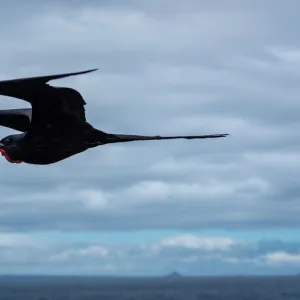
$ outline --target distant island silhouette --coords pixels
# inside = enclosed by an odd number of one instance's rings
[[[165,277],[170,278],[184,277],[183,276],[183,275],[175,271],[176,272],[173,272],[165,276]]]

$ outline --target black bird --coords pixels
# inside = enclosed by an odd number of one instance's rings
[[[110,134],[96,129],[86,121],[85,111],[84,106],[86,103],[80,93],[74,89],[63,87],[54,87],[47,84],[48,81],[65,77],[87,73],[97,70],[97,68],[79,72],[17,79],[11,80],[0,81],[0,95],[22,99],[30,103],[32,108],[14,109],[0,110],[0,125],[22,132],[22,133],[7,136],[0,141],[0,151],[7,160],[12,163],[19,163],[23,162],[31,164],[45,165],[55,163],[94,147],[105,144],[134,141],[176,139],[180,138],[191,139],[218,138],[227,136],[227,134],[220,134],[196,136],[171,136],[167,137],[157,136],[149,136],[118,134]]]

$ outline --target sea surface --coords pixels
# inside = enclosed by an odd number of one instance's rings
[[[112,278],[90,277],[0,277],[0,300],[114,300],[198,300],[202,299],[213,300],[276,300],[280,299],[291,300],[300,300],[300,277],[207,277],[188,277],[166,278]]]

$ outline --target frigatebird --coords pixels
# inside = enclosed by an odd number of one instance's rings
[[[190,136],[149,136],[107,133],[95,128],[87,122],[84,107],[86,103],[81,94],[77,90],[70,88],[49,86],[48,81],[96,71],[98,69],[90,69],[84,71],[44,76],[22,78],[10,80],[0,81],[0,95],[21,99],[30,103],[31,108],[13,109],[0,110],[0,125],[22,132],[22,133],[10,135],[0,140],[0,151],[7,160],[12,163],[19,163],[24,162],[30,164],[45,165],[55,163],[94,147],[107,144],[136,141],[176,139],[195,139],[218,138],[227,136],[229,134],[221,134]]]

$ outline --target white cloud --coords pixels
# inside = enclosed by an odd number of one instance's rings
[[[33,240],[29,238],[25,235],[14,233],[0,233],[0,247],[6,247],[19,248],[31,246],[34,242]]]
[[[270,53],[275,57],[289,64],[293,64],[294,67],[296,65],[294,64],[300,63],[300,49],[298,48],[288,48],[290,47],[278,48],[274,47],[270,49],[269,48]]]
[[[295,254],[289,253],[282,251],[277,251],[279,252],[275,252],[267,254],[265,257],[267,264],[273,265],[292,264],[300,264],[300,253]]]
[[[108,250],[101,246],[90,246],[90,247],[83,249],[79,250],[78,254],[85,256],[99,257],[100,258],[107,256],[108,252]]]
[[[245,273],[245,268],[251,266],[251,273],[265,274],[274,272],[274,267],[281,268],[284,272],[296,271],[296,267],[299,266],[300,258],[300,244],[296,242],[292,244],[282,241],[247,242],[229,237],[183,234],[146,243],[110,243],[96,241],[91,242],[76,242],[77,241],[57,240],[55,238],[50,240],[36,237],[27,238],[24,235],[22,241],[10,233],[2,233],[1,236],[5,236],[6,240],[17,240],[16,243],[0,243],[0,264],[3,273],[24,272],[26,266],[26,273],[45,273],[46,272],[59,274],[119,274],[119,275],[142,274],[164,275],[168,271],[178,270],[187,274],[217,274],[234,269],[237,274]],[[24,242],[24,236],[30,244]]]
[[[53,230],[65,231],[90,230],[114,230],[129,231],[139,229],[219,229],[252,228],[256,230],[278,227],[298,228],[300,223],[298,135],[299,121],[299,54],[300,40],[296,28],[299,21],[298,15],[293,13],[299,6],[298,1],[288,6],[279,1],[267,1],[262,9],[259,1],[244,3],[235,0],[228,4],[188,0],[184,2],[128,0],[121,3],[88,1],[77,5],[59,1],[41,5],[37,2],[17,7],[7,4],[1,15],[1,27],[7,29],[0,33],[3,43],[0,53],[1,74],[2,79],[79,70],[99,67],[99,72],[52,82],[53,85],[70,86],[79,90],[87,101],[86,111],[88,120],[98,128],[111,132],[145,134],[231,133],[228,138],[219,140],[150,142],[103,146],[78,155],[58,164],[48,166],[12,165],[1,159],[1,171],[0,226],[2,230],[14,230],[16,235],[0,235],[0,245],[26,250],[33,242],[19,233]],[[85,256],[92,261],[98,254],[104,262],[96,270],[133,270],[132,262],[118,266],[112,258],[125,260],[127,253],[95,244],[75,248],[63,246],[49,252],[41,245],[45,254],[38,251],[14,261],[46,261],[50,256],[52,260],[72,262]],[[198,261],[199,255],[193,251],[217,251],[232,241],[186,235],[167,239],[164,243],[173,243],[174,249],[158,243],[165,251],[180,251],[174,260]],[[225,257],[218,253],[200,254],[221,263],[241,262],[245,264],[256,264],[263,255],[275,255],[270,251],[253,257],[229,254]],[[28,107],[27,103],[4,97],[0,107]],[[14,253],[5,252],[2,256],[13,263]],[[12,132],[0,127],[0,134],[4,136]],[[141,269],[147,264],[140,255]],[[9,18],[10,10],[17,17],[13,20]],[[235,242],[229,248],[239,247]]]
[[[208,250],[219,250],[224,251],[228,250],[235,244],[234,240],[230,238],[208,237],[202,237],[190,235],[183,235],[185,236],[170,237],[172,238],[165,239],[157,243],[155,246],[159,248],[162,247],[182,247],[190,249]]]

